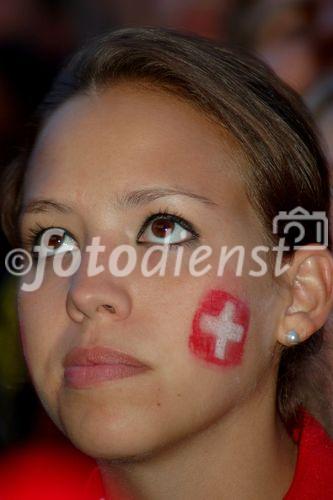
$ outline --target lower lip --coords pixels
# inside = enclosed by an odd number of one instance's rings
[[[147,368],[143,366],[134,366],[118,363],[116,364],[107,364],[87,366],[72,366],[65,369],[64,374],[66,386],[78,389],[92,386],[101,382],[106,381],[114,380],[137,375],[147,370]]]

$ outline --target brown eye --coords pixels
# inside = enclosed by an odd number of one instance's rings
[[[140,235],[138,242],[143,243],[142,242],[160,244],[176,244],[191,240],[195,235],[193,232],[187,229],[170,214],[156,217],[148,223],[144,230]],[[184,220],[184,225],[187,223]]]
[[[45,242],[47,247],[50,248],[51,246],[53,250],[57,249],[57,246],[60,246],[63,239],[63,237],[56,234],[54,234],[50,236],[47,242]]]
[[[67,232],[67,231],[61,228],[49,228],[40,233],[39,238],[37,238],[37,244],[46,252],[49,257],[57,253],[70,252],[78,248],[77,242]]]
[[[154,221],[153,221],[151,229],[153,235],[157,237],[163,238],[171,234],[174,229],[175,225],[174,221],[166,220],[161,218]]]

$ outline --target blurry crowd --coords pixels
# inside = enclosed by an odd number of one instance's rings
[[[17,153],[27,123],[33,111],[46,93],[59,69],[70,55],[85,39],[99,33],[124,26],[155,25],[183,29],[252,50],[264,60],[289,84],[302,95],[315,117],[330,164],[333,170],[333,0],[327,0],[242,0],[52,0],[0,0],[0,169],[9,162]],[[14,305],[15,287],[14,278],[4,270],[4,258],[10,247],[4,236],[0,232],[1,264],[0,293],[0,450],[15,442],[20,442],[33,433],[49,433],[56,432],[38,403],[22,360]]]

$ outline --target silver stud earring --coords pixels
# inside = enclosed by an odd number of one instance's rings
[[[286,340],[289,346],[290,345],[295,345],[299,343],[300,342],[300,338],[296,330],[290,330],[290,331],[286,333]]]

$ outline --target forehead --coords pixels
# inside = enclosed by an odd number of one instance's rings
[[[95,199],[96,203],[105,196],[110,197],[111,192],[123,191],[151,184],[168,184],[176,182],[189,188],[200,189],[215,198],[220,196],[222,188],[227,196],[238,194],[238,202],[244,190],[240,179],[239,170],[244,159],[239,147],[229,134],[194,107],[180,98],[157,89],[149,89],[138,85],[122,83],[101,92],[75,96],[53,113],[41,131],[30,159],[25,184],[24,199],[42,196],[57,195],[65,199],[85,196],[90,200]]]

